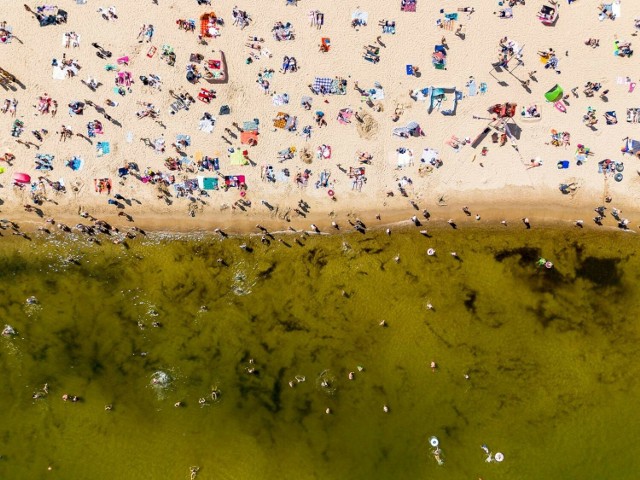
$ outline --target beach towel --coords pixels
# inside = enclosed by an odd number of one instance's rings
[[[191,138],[189,135],[183,134],[180,134],[176,135],[176,142],[181,144],[185,146],[190,146],[191,144]]]
[[[97,152],[97,156],[100,157],[106,155],[110,153],[110,143],[108,142],[98,142],[96,146]]]
[[[605,112],[606,124],[608,125],[612,125],[617,123],[617,116],[615,111],[607,111],[609,112]]]
[[[402,0],[401,5],[401,11],[408,12],[416,12],[417,1],[415,0]]]
[[[53,65],[52,74],[52,78],[58,80],[64,80],[66,77],[66,71],[63,69],[58,65],[54,66]]]
[[[412,94],[416,101],[425,101],[429,97],[430,91],[429,87],[418,90],[416,90],[412,91]]]
[[[618,19],[619,19],[621,15],[621,5],[619,0],[618,1],[614,1],[611,6],[611,11],[617,20]]]
[[[340,110],[339,114],[337,118],[339,123],[343,125],[345,125],[351,123],[350,120],[353,114],[352,110],[348,108],[347,108]]]
[[[562,160],[557,162],[557,168],[560,169],[568,169],[570,164],[571,163],[567,160]]]
[[[275,128],[284,129],[287,123],[287,121],[289,117],[289,115],[283,112],[278,112],[278,113],[275,119],[274,118],[273,124]]]
[[[203,119],[199,121],[198,129],[206,133],[212,133],[214,129],[215,124],[215,120],[213,119]]]
[[[257,132],[259,128],[259,119],[255,119],[251,121],[244,121],[242,130],[248,132],[255,131]]]
[[[284,93],[282,94],[277,94],[272,97],[272,101],[274,106],[278,106],[285,105],[289,103],[289,98],[288,94]]]
[[[4,28],[5,33],[6,31],[6,35],[1,35],[0,38],[0,43],[7,44],[11,43],[12,42],[13,34],[12,36],[13,27],[7,25]]]
[[[359,26],[360,25],[367,25],[368,21],[369,15],[368,13],[360,10],[357,10],[352,13],[352,20],[357,21]]]
[[[413,66],[411,65],[406,65],[406,74],[410,76],[413,76],[414,74]]]
[[[104,178],[100,179],[94,178],[94,187],[96,192],[99,193],[105,192],[105,191],[109,193],[111,191],[112,185],[111,179],[107,178]]]
[[[212,177],[197,176],[198,187],[203,190],[218,190],[218,178]]]
[[[485,94],[487,92],[488,88],[487,83],[483,82],[480,85],[480,94]]]
[[[254,130],[255,131],[243,131],[240,136],[241,144],[253,145],[257,144],[258,132]]]
[[[396,163],[398,168],[402,168],[413,164],[413,154],[411,150],[404,148],[399,148],[397,151],[397,159]]]
[[[467,83],[468,92],[468,96],[475,96],[476,94],[477,85],[475,80],[473,79]]]

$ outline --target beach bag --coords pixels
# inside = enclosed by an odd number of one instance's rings
[[[219,114],[220,115],[226,115],[230,114],[231,110],[229,106],[227,105],[223,105],[220,107]]]

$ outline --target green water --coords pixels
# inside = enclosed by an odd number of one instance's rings
[[[389,236],[376,234],[307,238],[301,247],[288,238],[289,247],[274,241],[269,248],[252,238],[253,253],[238,248],[244,239],[146,240],[126,248],[108,243],[96,247],[66,240],[5,243],[0,246],[0,323],[13,325],[19,335],[0,338],[0,479],[187,479],[190,466],[200,466],[199,479],[500,479],[637,478],[640,466],[640,414],[636,406],[640,390],[640,329],[637,312],[640,306],[638,240],[629,234],[504,229],[493,231],[440,231],[428,240],[415,231]],[[427,443],[432,434],[439,438],[445,464],[438,467]],[[503,463],[486,463],[481,444],[505,455]],[[171,380],[165,387],[151,385],[154,372],[164,371]],[[555,262],[554,270],[537,269],[539,254]],[[31,397],[48,382],[50,395],[35,400]],[[81,403],[63,402],[63,393],[81,396]],[[307,381],[288,386],[297,374]],[[434,258],[425,254],[428,247],[437,249]],[[210,394],[214,387],[220,392],[215,402]],[[34,294],[37,306],[24,302]]]

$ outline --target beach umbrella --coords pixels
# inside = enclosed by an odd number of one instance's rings
[[[555,86],[545,93],[545,97],[547,101],[552,102],[552,103],[562,99],[563,97],[563,89],[557,83]]]
[[[28,174],[24,173],[14,173],[13,176],[13,181],[17,183],[26,184],[30,183],[31,182],[31,178]]]

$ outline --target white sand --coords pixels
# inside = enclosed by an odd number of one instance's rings
[[[496,18],[497,2],[460,1],[434,2],[419,0],[416,13],[400,12],[400,1],[341,1],[301,0],[297,7],[285,6],[285,0],[236,3],[254,19],[244,30],[232,25],[231,11],[236,2],[215,0],[212,7],[198,6],[195,0],[152,1],[90,0],[83,6],[69,0],[57,4],[69,12],[68,24],[40,27],[19,1],[2,2],[0,21],[6,20],[17,37],[10,45],[0,45],[0,66],[14,74],[26,87],[0,93],[0,99],[17,98],[17,117],[26,123],[21,139],[40,145],[39,151],[17,143],[10,134],[13,117],[0,113],[0,154],[11,151],[17,159],[0,177],[3,217],[24,217],[23,205],[30,202],[28,191],[13,189],[10,182],[13,172],[27,172],[35,179],[42,173],[34,169],[35,153],[55,154],[54,170],[46,175],[52,180],[65,179],[67,194],[51,193],[42,208],[47,216],[70,218],[80,206],[97,216],[115,219],[115,208],[107,203],[107,195],[94,192],[93,178],[111,177],[115,193],[138,200],[125,208],[138,224],[179,230],[223,228],[239,229],[258,221],[274,229],[287,225],[282,212],[288,212],[293,225],[308,227],[311,220],[322,226],[353,213],[370,220],[379,211],[385,220],[413,216],[410,200],[431,211],[436,220],[454,215],[462,221],[464,204],[487,219],[569,220],[590,215],[608,193],[627,216],[635,209],[639,180],[635,158],[620,153],[623,137],[640,138],[640,126],[626,122],[626,107],[640,107],[640,92],[628,93],[628,85],[616,83],[619,76],[638,81],[637,57],[619,58],[613,55],[614,36],[635,42],[633,20],[640,16],[640,3],[624,0],[619,19],[599,21],[595,2],[579,0],[571,5],[562,0],[556,26],[543,26],[535,17],[543,2],[531,1],[513,8],[514,19]],[[158,198],[156,189],[131,177],[120,183],[116,170],[128,161],[163,172],[165,157],[177,155],[170,145],[180,133],[191,135],[192,145],[185,150],[191,158],[197,151],[220,159],[221,173],[246,175],[251,206],[246,212],[228,207],[241,198],[237,189],[212,191],[193,217],[188,216],[188,199],[175,197],[171,205]],[[206,82],[190,85],[184,75],[190,52],[212,58],[211,50],[224,50],[229,68],[230,83],[212,86],[218,97],[208,105],[198,101],[188,110],[169,115],[170,89],[189,92],[194,98]],[[516,122],[523,130],[516,148],[491,143],[489,136],[476,150],[467,145],[457,152],[444,143],[451,136],[475,138],[489,122],[472,116],[489,117],[487,107],[500,102],[518,103]],[[260,120],[260,135],[257,147],[233,146],[248,150],[256,166],[229,166],[224,128],[255,118]],[[465,94],[454,117],[427,111],[428,102],[413,102],[408,92],[431,86],[456,87]],[[196,19],[209,10],[226,20],[220,37],[199,46],[196,34],[178,30],[176,19]],[[105,133],[91,140],[111,142],[111,154],[98,158],[94,147],[78,136],[60,143],[55,132],[64,124],[86,135],[86,123],[96,118],[103,122]],[[516,41],[523,49],[524,64],[511,73],[490,73],[502,35]],[[130,66],[119,68],[134,73],[133,92],[123,97],[113,93],[115,73],[102,68],[122,55],[130,56]],[[313,96],[307,87],[315,76],[341,76],[348,80],[347,96]],[[372,117],[378,125],[377,133],[367,140],[358,134],[355,117],[348,126],[336,121],[338,110],[348,107]],[[465,40],[435,26],[441,8],[450,13],[464,6],[475,6],[475,14],[459,13],[459,22],[467,28]],[[353,191],[350,178],[338,169],[359,166],[354,154],[360,150],[373,154],[372,165],[365,165],[367,181],[360,192]],[[381,35],[380,62],[374,65],[362,59],[363,45],[374,44],[382,32],[378,20],[396,20],[396,35]],[[51,58],[61,59],[63,52],[82,66],[77,78],[53,80]],[[354,81],[367,90],[377,81],[384,87],[383,113],[371,110],[354,89]],[[86,98],[103,107],[122,127],[114,126],[89,107],[82,116],[68,117],[67,103]],[[289,94],[290,105],[278,106],[256,86],[257,73],[272,67],[271,92]],[[544,93],[558,82],[570,96],[568,111],[565,115],[544,101]],[[625,162],[624,180],[619,183],[598,173],[597,162],[606,158]],[[263,37],[272,57],[245,64],[250,50],[244,46],[249,36]],[[421,176],[419,159],[424,148],[437,149],[445,165]],[[309,166],[298,157],[279,164],[276,152],[291,146],[309,149],[315,158]],[[447,71],[433,69],[430,55],[444,34],[449,47]],[[299,117],[298,133],[273,129],[272,120],[279,110]],[[141,24],[154,24],[157,53],[151,60],[146,54],[150,44],[136,42]],[[297,37],[292,41],[275,42],[270,31],[276,21],[292,22]],[[289,182],[266,183],[260,179],[261,165],[290,170]],[[392,128],[417,121],[427,135],[407,140],[392,136]],[[36,115],[37,98],[46,92],[59,103],[57,117]],[[560,74],[543,68],[536,51],[551,47],[558,53]],[[137,119],[134,113],[142,108],[137,102],[150,102],[160,109],[164,129],[150,118]],[[609,91],[607,104],[597,97],[587,98],[581,92],[586,81],[599,82]],[[542,121],[531,123],[520,121],[520,107],[536,103],[542,113]],[[566,148],[548,145],[551,129],[571,132],[571,146]],[[397,171],[395,150],[403,146],[414,151],[414,164]],[[139,139],[143,137],[157,138],[164,134],[168,152],[158,156]],[[471,75],[488,85],[488,93],[468,97],[465,84]],[[214,132],[208,135],[196,128],[204,111],[218,118]],[[313,186],[324,169],[328,170],[337,201],[331,201],[326,189]],[[162,92],[142,85],[137,77],[154,73],[163,78]],[[575,164],[575,145],[584,143],[594,153],[582,167]],[[369,25],[353,29],[349,24],[356,7],[369,13]],[[279,74],[284,54],[297,58],[299,69],[296,73]],[[588,106],[597,109],[598,127],[594,132],[581,122]],[[159,57],[162,44],[173,46],[178,57],[172,68]],[[62,35],[72,30],[81,36],[80,48],[63,48]],[[321,31],[309,25],[309,10],[319,10],[326,15]],[[307,188],[295,186],[295,174],[307,168],[313,172]],[[75,173],[63,165],[75,154],[86,160],[83,169]],[[311,205],[311,216],[305,219],[292,212],[301,198]],[[105,22],[96,9],[115,5],[119,19]],[[558,184],[571,181],[580,186],[575,195],[560,195]],[[412,180],[407,199],[398,194],[398,179],[405,176]],[[114,54],[108,61],[99,59],[90,43],[96,42]],[[330,160],[315,159],[316,148],[323,143],[332,147]],[[79,80],[95,76],[102,84],[94,94]],[[529,94],[520,83],[532,69],[538,71]],[[316,110],[325,111],[328,127],[318,128],[312,117]],[[607,126],[602,115],[607,110],[616,110],[619,124]],[[405,64],[420,66],[421,78],[406,76]],[[331,51],[322,54],[318,47],[321,37],[331,38]],[[311,112],[299,106],[302,95],[314,98]],[[30,132],[44,128],[50,132],[41,144]],[[594,49],[583,44],[587,37],[599,38],[601,47]],[[304,125],[314,125],[308,142],[300,134]],[[405,110],[397,124],[391,118],[398,104]],[[544,159],[542,167],[526,169],[533,157]],[[569,170],[557,170],[556,161],[565,159],[571,162]],[[222,104],[231,105],[232,115],[217,115]],[[272,213],[259,203],[263,198],[279,209]],[[197,176],[186,172],[173,172],[178,180]],[[36,224],[42,221],[32,212],[25,216]],[[119,102],[116,108],[106,107],[106,98]],[[449,207],[435,206],[442,195]],[[569,91],[578,85],[577,100]],[[128,131],[133,133],[133,143],[126,142]]]

